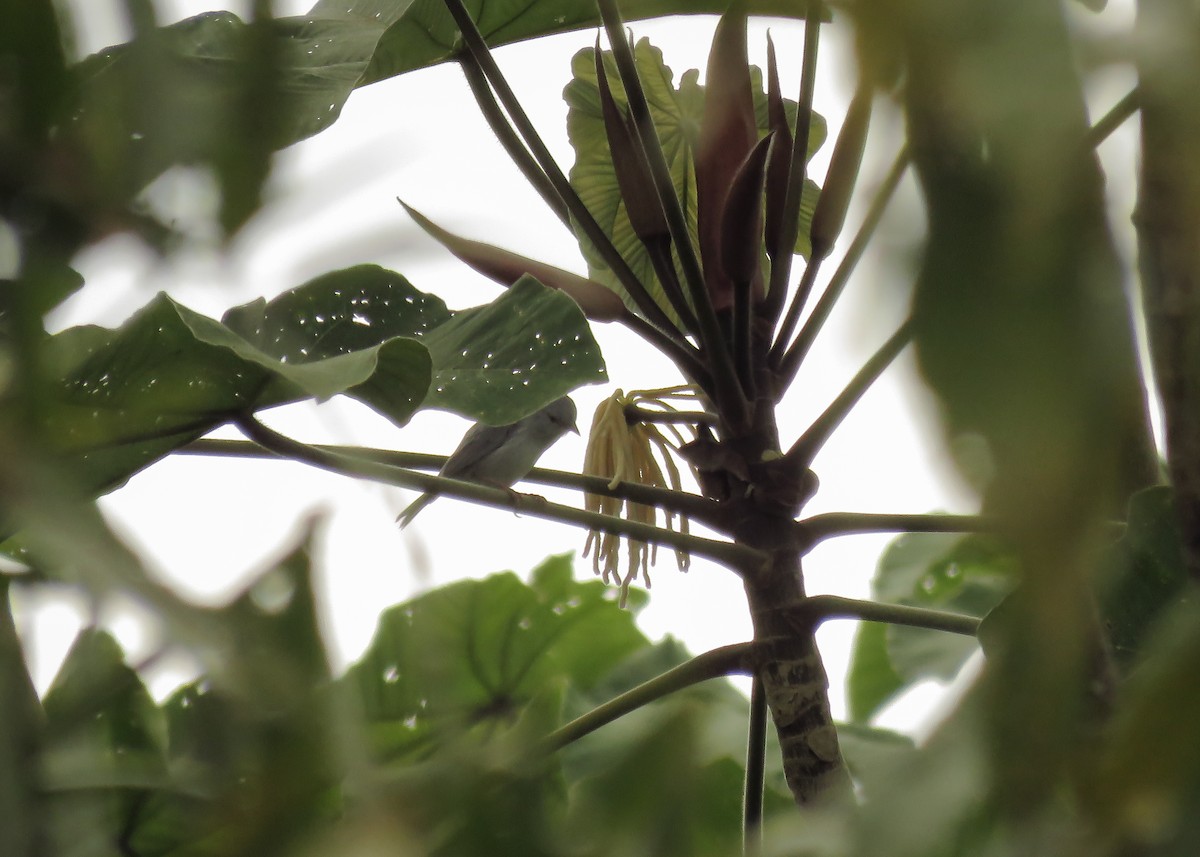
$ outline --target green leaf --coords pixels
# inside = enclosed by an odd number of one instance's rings
[[[1200,710],[1200,616],[1195,586],[1188,588],[1188,599],[1172,608],[1147,645],[1146,659],[1122,691],[1123,705],[1113,718],[1095,775],[1088,784],[1100,824],[1121,843],[1154,844],[1162,854],[1189,854],[1200,835],[1195,815],[1200,805],[1200,744],[1194,735]]]
[[[424,394],[429,378],[429,358],[425,348],[413,340],[393,338],[368,348],[307,363],[285,363],[260,350],[223,324],[193,312],[161,294],[121,327],[102,338],[95,328],[64,333],[49,340],[50,361],[71,367],[61,380],[44,426],[43,441],[58,454],[73,457],[80,484],[91,490],[109,489],[170,450],[226,422],[237,413],[307,397],[323,399],[343,391],[358,396],[400,424],[407,420]]]
[[[587,689],[645,642],[630,613],[619,609],[609,589],[598,581],[574,582],[570,555],[547,559],[524,585],[512,572],[456,583],[389,609],[382,617],[373,642],[362,659],[349,670],[346,679],[358,696],[380,746],[390,754],[407,753],[439,735],[452,734],[473,724],[510,725],[525,705],[544,688],[566,684]]]
[[[906,685],[905,681],[896,671],[891,662],[887,647],[887,626],[881,623],[860,622],[856,633],[852,649],[850,668],[847,675],[847,692],[849,712],[852,721],[860,723],[866,722],[888,702],[900,693]]]
[[[563,92],[568,106],[568,136],[577,156],[569,177],[580,197],[666,313],[674,316],[659,284],[646,249],[633,230],[621,198],[605,129],[596,74],[594,48],[585,48],[572,59],[573,79]],[[698,239],[694,153],[704,112],[704,88],[697,83],[698,71],[686,71],[676,89],[672,71],[664,64],[662,52],[643,38],[634,48],[640,76],[675,187],[687,219],[693,243]],[[808,254],[808,232],[819,189],[809,180],[803,197],[797,253]],[[770,130],[768,111],[760,69],[753,67],[750,72],[760,138]],[[622,293],[617,281],[588,242],[580,241],[591,277]],[[604,52],[605,69],[616,102],[623,111],[627,103],[612,54]],[[826,139],[826,124],[820,116],[814,114],[809,150],[812,155]],[[795,124],[796,104],[788,101],[786,107],[790,123]]]
[[[227,312],[222,323],[200,315],[161,294],[115,332],[89,327],[69,330],[50,339],[46,360],[61,380],[50,401],[42,439],[56,454],[70,458],[81,484],[91,492],[111,488],[163,455],[245,412],[305,398],[323,400],[340,393],[359,399],[399,425],[406,423],[418,406],[448,408],[469,417],[502,424],[524,416],[581,384],[605,380],[603,361],[585,320],[573,300],[526,277],[489,305],[451,313],[438,298],[418,292],[401,275],[366,264],[325,275],[267,302],[259,300]]]
[[[603,359],[586,320],[576,302],[558,290],[545,287],[531,277],[524,276],[488,305],[455,313],[450,320],[423,336],[433,361],[433,384],[423,404],[428,407],[444,408],[495,425],[509,424],[558,398],[577,386],[608,381]]]
[[[881,602],[946,610],[983,618],[1005,597],[1015,583],[1016,560],[1013,553],[991,536],[912,532],[895,540],[881,557],[872,586],[872,597]],[[857,636],[849,676],[854,721],[865,721],[906,688],[924,679],[951,679],[978,648],[978,643],[969,637],[925,629],[896,626],[879,626],[878,630],[864,626]]]
[[[134,670],[126,666],[120,646],[106,632],[88,629],[79,634],[44,700],[48,733],[42,759],[42,784],[48,796],[44,831],[52,837],[53,853],[69,856],[119,852],[119,843],[131,828],[147,795],[169,785],[164,753],[166,738],[162,716]]]
[[[25,657],[13,618],[9,598],[10,578],[0,578],[0,698],[5,702],[0,707],[0,854],[32,854],[37,836],[36,809],[39,799],[39,772],[36,752],[43,726],[42,708],[26,665]]]
[[[1129,668],[1137,662],[1143,644],[1159,618],[1186,595],[1188,582],[1172,489],[1164,485],[1136,493],[1131,500],[1126,533],[1104,555],[1097,578],[1098,601],[1114,654],[1124,667]]]
[[[66,132],[86,152],[97,190],[117,202],[129,199],[169,167],[182,164],[210,164],[216,171],[232,218],[225,226],[237,226],[257,201],[257,188],[266,177],[265,160],[268,153],[313,135],[332,124],[350,92],[357,85],[384,29],[380,22],[362,19],[320,20],[294,18],[245,23],[229,12],[212,12],[142,33],[134,40],[88,58],[72,69],[81,104]]]
[[[458,48],[458,32],[442,0],[318,0],[309,13],[314,18],[345,19],[382,23],[388,27],[362,81],[363,85],[419,68],[451,60]],[[594,2],[586,0],[466,0],[465,4],[487,42],[493,47],[551,34],[598,27],[601,22]],[[622,18],[627,21],[681,14],[721,14],[726,8],[726,0],[629,0],[621,5]],[[753,0],[748,5],[750,14],[798,18],[803,17],[803,8],[788,0]]]
[[[167,754],[175,790],[151,796],[128,833],[132,853],[142,855],[189,853],[213,854],[292,854],[294,845],[333,819],[341,771],[340,743],[333,738],[351,727],[337,720],[338,710],[331,702],[329,668],[318,625],[313,588],[312,550],[315,528],[311,521],[298,545],[252,581],[239,598],[213,614],[212,623],[225,633],[226,645],[205,679],[177,690],[162,706],[169,741]]]
[[[848,767],[855,778],[860,781],[878,776],[883,771],[896,768],[909,758],[915,749],[914,741],[909,737],[893,731],[852,723],[839,723],[837,727],[839,743]]]

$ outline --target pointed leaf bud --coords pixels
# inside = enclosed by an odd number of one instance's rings
[[[723,310],[732,305],[732,284],[724,274],[720,262],[721,211],[733,177],[757,140],[757,132],[746,43],[746,0],[735,0],[717,24],[706,73],[705,110],[695,156],[698,228],[701,257],[704,265],[706,284],[714,310]]]
[[[843,226],[860,167],[869,126],[873,95],[871,85],[860,84],[849,106],[832,154],[825,181],[814,212],[811,230],[812,260],[821,260],[829,254]]]
[[[628,311],[620,297],[602,284],[562,269],[486,244],[457,236],[441,228],[402,201],[398,200],[417,224],[458,258],[473,269],[506,287],[510,286],[527,273],[546,286],[563,292],[578,304],[587,318],[597,321],[614,321],[627,317]]]
[[[604,66],[603,56],[597,39],[595,59],[599,95],[605,129],[618,186],[632,229],[640,240],[647,242],[669,236],[669,231],[665,216],[658,198],[645,154],[627,111],[622,109],[613,98]]]
[[[766,193],[765,242],[767,254],[773,260],[781,253],[791,253],[791,248],[783,247],[782,225],[792,157],[793,137],[787,118],[779,78],[773,41],[768,32],[768,89],[767,98],[769,125],[775,141],[772,147],[767,170]]]
[[[735,175],[725,204],[721,233],[721,262],[725,274],[737,288],[748,288],[757,280],[759,287],[757,297],[761,297],[760,256],[763,224],[762,207],[763,190],[768,154],[772,151],[773,135],[767,135],[753,148]]]

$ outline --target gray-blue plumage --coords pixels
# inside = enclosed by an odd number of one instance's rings
[[[540,410],[509,425],[495,426],[477,424],[469,429],[439,472],[444,477],[482,483],[497,487],[509,487],[526,476],[544,452],[567,431],[577,432],[575,405],[569,397],[563,397],[551,403]],[[401,528],[407,526],[420,511],[437,497],[436,491],[423,494],[401,512],[397,519]]]

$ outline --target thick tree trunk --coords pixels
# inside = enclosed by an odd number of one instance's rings
[[[788,620],[795,608],[805,598],[799,556],[795,550],[784,549],[772,552],[772,562],[758,573],[747,578],[745,584],[757,641],[762,645],[763,659],[758,671],[781,746],[786,779],[798,804],[808,805],[820,800],[844,800],[850,796],[850,780],[843,761],[828,699],[828,678],[811,630],[797,627]]]

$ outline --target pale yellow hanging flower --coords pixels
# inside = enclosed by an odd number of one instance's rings
[[[608,479],[610,488],[626,482],[682,491],[680,472],[672,456],[687,440],[676,423],[629,423],[625,414],[628,406],[668,413],[677,411],[672,401],[699,401],[695,390],[687,385],[655,390],[633,391],[628,396],[620,389],[597,407],[593,418],[585,458],[584,473]],[[642,574],[646,587],[650,586],[649,568],[656,560],[656,549],[637,539],[627,539],[627,561],[624,575],[620,570],[620,536],[592,531],[588,534],[583,556],[592,551],[593,569],[607,583],[620,587],[620,604],[625,605],[629,586]],[[655,507],[603,495],[585,494],[585,506],[588,510],[652,525],[656,524],[658,511]],[[685,534],[690,530],[687,516],[663,509],[665,527]],[[690,555],[678,547],[675,551],[677,565],[682,572],[690,566]]]

